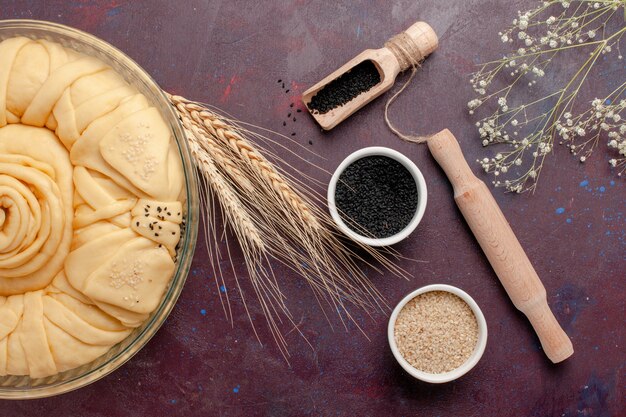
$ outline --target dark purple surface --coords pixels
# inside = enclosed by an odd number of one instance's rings
[[[383,144],[409,155],[421,169],[428,183],[428,205],[424,219],[411,238],[396,247],[402,253],[428,263],[401,262],[415,276],[408,282],[389,276],[370,274],[392,306],[411,290],[433,282],[457,285],[474,297],[486,316],[490,336],[484,356],[475,369],[458,381],[440,386],[416,382],[403,372],[390,353],[386,337],[386,314],[378,314],[373,321],[357,314],[371,341],[352,329],[346,333],[334,318],[334,330],[325,322],[311,293],[299,279],[277,268],[295,316],[313,349],[293,332],[287,337],[292,355],[289,368],[264,332],[265,348],[255,340],[237,294],[232,295],[235,311],[234,328],[225,320],[204,249],[199,245],[187,284],[174,311],[153,340],[127,364],[108,377],[78,391],[50,399],[0,403],[0,416],[245,415],[297,416],[301,415],[546,416],[625,416],[624,344],[625,196],[623,181],[610,174],[603,149],[583,165],[559,148],[547,167],[536,194],[515,196],[495,191],[495,196],[547,288],[549,302],[574,343],[575,355],[563,364],[552,366],[540,350],[538,341],[526,319],[511,304],[454,205],[448,182],[425,148],[402,143],[385,128],[382,117],[384,100],[378,100],[328,134],[322,134],[309,116],[302,113],[283,127],[290,104],[309,86],[364,49],[380,46],[387,38],[420,19],[431,23],[441,37],[441,45],[394,107],[396,124],[426,134],[448,126],[458,137],[470,162],[484,154],[464,105],[472,96],[467,78],[475,63],[504,53],[496,33],[512,20],[517,10],[530,7],[535,1],[460,0],[456,1],[357,1],[341,3],[318,1],[247,2],[243,1],[1,1],[0,17],[50,20],[81,28],[110,42],[138,61],[166,90],[216,105],[240,119],[282,132],[327,159],[303,153],[304,157],[331,171],[356,148]],[[288,156],[297,168],[326,182],[329,176]],[[615,77],[623,76],[623,62],[607,63]],[[287,95],[275,81],[285,80],[291,91]],[[591,84],[600,89],[608,82],[604,77]],[[260,323],[257,308],[252,313]]]

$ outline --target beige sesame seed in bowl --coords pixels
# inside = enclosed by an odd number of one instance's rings
[[[432,383],[443,383],[459,378],[473,368],[484,352],[487,338],[487,329],[484,317],[479,307],[469,295],[456,287],[440,284],[423,287],[407,295],[394,310],[391,316],[388,329],[388,334],[391,350],[402,367],[415,378]]]

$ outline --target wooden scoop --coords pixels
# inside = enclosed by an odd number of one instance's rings
[[[545,353],[552,362],[559,363],[573,354],[572,343],[555,318],[547,303],[546,291],[533,267],[511,228],[486,185],[473,174],[464,157],[457,141],[450,131],[446,129],[429,138],[427,144],[434,158],[443,169],[453,186],[455,201],[505,289],[515,306],[527,316],[538,336]]]
[[[416,22],[404,32],[396,36],[386,43],[385,47],[378,49],[367,49],[303,93],[302,101],[314,118],[324,130],[330,130],[368,103],[376,98],[392,87],[398,74],[411,67],[414,63],[418,63],[438,48],[438,39],[436,34],[430,26],[423,22]],[[381,81],[369,90],[357,96],[347,103],[322,114],[309,108],[309,104],[314,96],[331,82],[363,62],[368,60],[372,61],[380,74]]]

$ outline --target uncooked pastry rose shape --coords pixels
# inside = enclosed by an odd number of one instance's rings
[[[159,305],[174,272],[176,248],[180,239],[184,196],[182,163],[170,130],[157,109],[113,70],[96,58],[85,56],[52,42],[17,37],[0,42],[0,375],[28,375],[34,378],[49,376],[89,363],[104,354],[142,324]]]

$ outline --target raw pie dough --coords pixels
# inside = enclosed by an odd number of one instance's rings
[[[113,70],[102,62],[51,42],[17,37],[0,42],[0,375],[29,375],[35,378],[49,376],[87,363],[102,355],[144,322],[159,304],[173,274],[175,249],[180,237],[184,195],[182,166],[176,145],[158,110]]]

